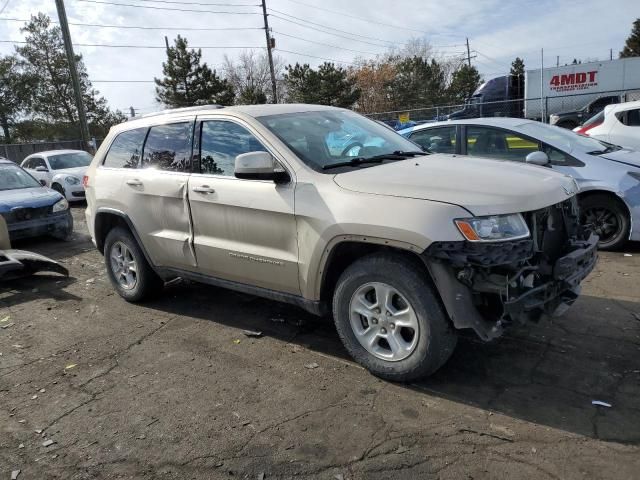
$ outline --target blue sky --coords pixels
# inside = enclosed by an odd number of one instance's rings
[[[640,16],[640,0],[551,0],[528,1],[480,0],[322,0],[266,0],[271,10],[270,23],[277,41],[277,52],[287,63],[306,62],[315,65],[324,60],[306,57],[301,54],[352,62],[356,54],[369,59],[393,46],[398,46],[412,37],[423,37],[443,56],[461,55],[465,50],[464,43],[467,36],[475,56],[473,62],[486,78],[507,73],[513,57],[524,57],[527,68],[538,68],[540,64],[540,49],[545,48],[546,64],[555,64],[558,55],[562,65],[576,58],[585,60],[608,59],[610,48],[617,55],[630,31],[632,22]],[[257,0],[180,0],[155,2],[148,0],[65,0],[69,22],[131,26],[162,27],[156,30],[145,30],[71,26],[72,37],[75,44],[145,45],[163,47],[165,34],[171,39],[179,33],[187,37],[192,46],[212,47],[203,50],[203,57],[210,65],[220,67],[224,54],[234,57],[240,50],[232,47],[263,47],[265,42],[261,12]],[[76,46],[76,52],[82,54],[95,87],[107,98],[111,106],[124,110],[133,105],[143,113],[157,109],[152,83],[104,83],[100,80],[150,80],[161,75],[161,64],[165,57],[163,49],[119,48]],[[0,18],[24,19],[40,11],[57,20],[54,2],[50,0],[10,0]],[[0,20],[0,40],[23,40],[19,21]],[[197,12],[128,7],[108,4],[99,1],[151,7],[202,10]],[[256,28],[251,30],[179,31],[183,28]],[[8,43],[0,43],[0,54],[12,53],[14,47]],[[245,7],[207,6],[214,3],[251,4]],[[228,11],[249,13],[232,15],[213,13],[209,11]],[[357,54],[344,48],[367,53]],[[1,9],[6,0],[0,0]]]

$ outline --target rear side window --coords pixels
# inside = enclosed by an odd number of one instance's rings
[[[627,126],[637,127],[640,126],[640,109],[633,109],[615,114],[620,122]]]
[[[104,160],[103,165],[110,168],[138,168],[139,161],[141,156],[143,142],[147,132],[147,128],[140,128],[124,132],[118,135],[113,142]]]
[[[155,126],[151,127],[145,143],[142,164],[142,168],[153,168],[166,171],[185,172],[190,172],[191,168],[191,135],[193,127],[193,122],[179,123]]]

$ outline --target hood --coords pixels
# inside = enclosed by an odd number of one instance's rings
[[[81,179],[84,175],[88,168],[88,166],[83,166],[85,167],[79,167],[63,169],[54,170],[52,171],[54,175],[62,174],[67,175],[72,175],[77,177]]]
[[[428,200],[453,204],[463,207],[476,216],[522,212],[535,210],[564,201],[577,192],[577,186],[571,177],[555,172],[549,168],[489,159],[438,154],[389,163],[336,175],[333,180],[343,188],[357,192]]]
[[[640,152],[633,150],[624,149],[600,155],[598,157],[617,162],[626,164],[633,167],[640,168]]]
[[[52,205],[63,198],[61,194],[53,190],[43,187],[30,188],[0,191],[0,213],[6,213],[10,211],[14,208],[37,208]]]

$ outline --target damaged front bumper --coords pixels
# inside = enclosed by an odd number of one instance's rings
[[[450,242],[438,242],[431,245],[423,254],[423,258],[431,274],[448,314],[456,328],[472,328],[482,340],[490,340],[500,336],[509,324],[540,320],[543,315],[556,316],[563,314],[576,299],[580,291],[580,284],[594,268],[597,261],[597,236],[587,233],[577,234],[577,229],[567,229],[564,233],[573,233],[562,239],[556,233],[558,229],[551,228],[549,236],[545,239],[545,232],[535,228],[535,211],[532,215],[532,238],[521,240],[494,243]],[[554,212],[544,217],[545,226],[549,226],[549,219],[555,220],[557,227],[561,220],[561,215]]]
[[[0,250],[0,281],[8,280],[28,276],[38,272],[47,272],[58,273],[65,276],[69,275],[67,268],[52,259],[36,253],[26,251],[9,249],[10,250]]]

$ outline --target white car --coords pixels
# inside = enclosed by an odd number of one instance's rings
[[[600,140],[624,147],[636,150],[640,150],[640,101],[628,102],[606,106],[604,110],[587,121],[581,126],[574,129],[575,132],[593,137]]]
[[[93,158],[89,153],[79,150],[53,150],[32,154],[24,159],[21,166],[44,185],[49,187],[59,192],[69,201],[85,200],[85,192],[83,184],[83,177]]]

